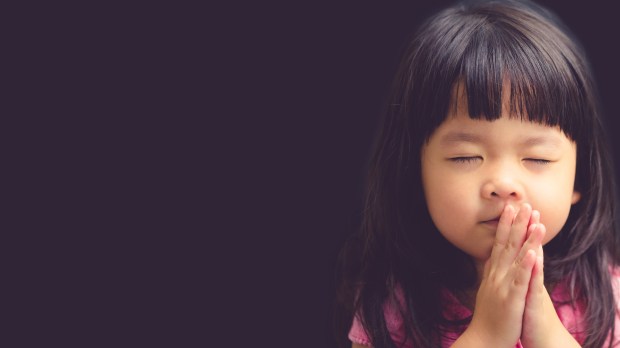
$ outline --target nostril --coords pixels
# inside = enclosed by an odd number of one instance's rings
[[[500,196],[509,197],[515,197],[517,196],[517,192],[514,191],[509,193],[500,195],[498,192],[494,191],[492,191],[491,194],[491,196],[496,197],[502,197]]]

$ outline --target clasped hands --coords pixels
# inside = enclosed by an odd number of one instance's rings
[[[543,254],[542,242],[546,232],[545,226],[540,221],[540,213],[526,203],[520,206],[518,212],[510,204],[505,207],[499,220],[495,240],[490,257],[486,262],[478,291],[472,320],[468,328],[455,343],[452,347],[514,347],[519,340],[524,348],[571,347],[579,347],[579,345],[563,326],[555,310],[549,294],[544,285]]]

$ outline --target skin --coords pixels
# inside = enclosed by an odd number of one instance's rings
[[[494,121],[474,120],[468,117],[466,99],[462,88],[457,88],[457,100],[446,119],[432,135],[421,151],[422,177],[427,205],[432,219],[438,230],[447,240],[470,256],[477,265],[479,285],[462,301],[473,309],[473,321],[452,347],[514,347],[519,339],[525,348],[554,347],[580,347],[564,327],[558,317],[544,283],[543,246],[559,234],[567,219],[571,205],[579,201],[580,195],[574,188],[576,165],[576,144],[558,128],[527,121],[509,113],[509,107],[505,105],[500,119]],[[504,88],[504,100],[508,100],[509,88]],[[352,347],[364,347],[354,343]]]

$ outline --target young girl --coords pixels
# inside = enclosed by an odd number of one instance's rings
[[[341,254],[340,320],[353,346],[396,347],[611,347],[620,342],[620,324],[618,302],[620,298],[619,239],[615,217],[613,174],[592,75],[581,47],[552,13],[528,1],[489,1],[458,4],[435,15],[421,27],[404,54],[371,159],[361,237],[350,240]]]

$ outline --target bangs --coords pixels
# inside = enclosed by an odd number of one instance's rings
[[[413,73],[421,77],[425,84],[411,89],[420,92],[413,102],[424,109],[425,104],[428,108],[419,116],[431,122],[423,127],[426,131],[423,137],[427,139],[435,128],[444,121],[450,108],[450,101],[455,102],[453,89],[464,86],[467,97],[469,118],[476,119],[496,120],[502,116],[502,107],[505,103],[509,108],[511,116],[559,128],[572,140],[580,139],[585,126],[590,102],[586,93],[585,64],[575,52],[578,51],[567,34],[548,24],[553,18],[543,18],[537,14],[511,9],[512,17],[504,15],[500,8],[488,9],[479,7],[474,10],[460,9],[441,13],[421,34],[416,42],[419,48],[413,58],[423,64],[415,64]],[[514,20],[515,10],[520,19]],[[421,52],[433,52],[426,55]]]
[[[577,115],[582,115],[580,108],[582,96],[580,92],[583,88],[566,56],[560,50],[546,49],[520,35],[522,33],[509,31],[502,27],[476,31],[472,36],[461,61],[459,79],[464,85],[467,97],[469,117],[476,119],[483,118],[487,120],[494,120],[501,117],[503,102],[509,105],[510,114],[531,121],[559,127],[572,138],[576,136],[575,121]],[[505,101],[501,99],[509,95],[510,100]],[[502,90],[509,86],[509,91]]]

